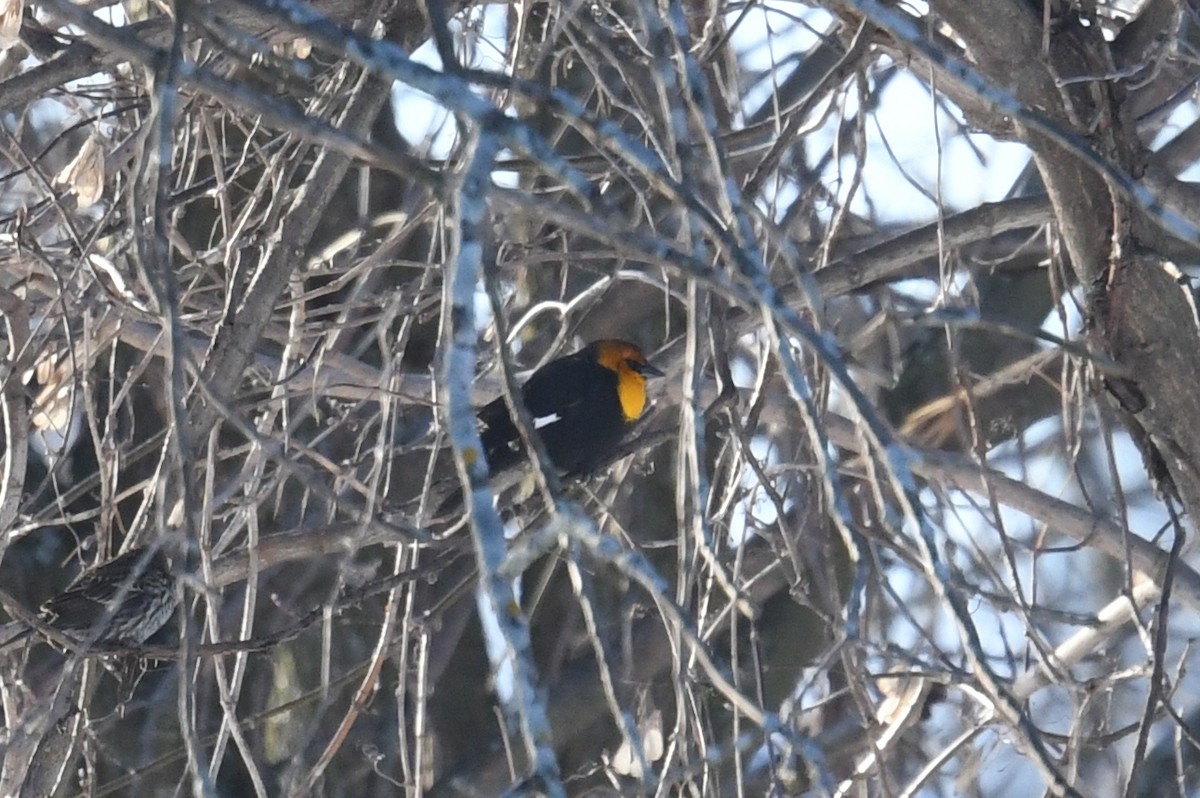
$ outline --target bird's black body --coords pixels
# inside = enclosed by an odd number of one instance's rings
[[[521,388],[520,397],[534,424],[530,432],[540,439],[551,461],[546,464],[568,477],[586,477],[612,461],[622,440],[642,414],[647,404],[646,377],[663,376],[663,372],[649,363],[637,345],[616,338],[595,341],[574,354],[553,360],[535,371]],[[477,411],[482,445],[492,475],[520,466],[527,458],[518,427],[510,415],[505,397],[499,397]],[[440,504],[435,515],[439,517],[462,504],[462,491],[457,489]]]
[[[566,475],[587,475],[603,464],[620,442],[629,425],[624,417],[618,393],[618,373],[600,364],[591,346],[573,354],[553,361],[536,371],[522,387],[521,398],[533,419],[554,419],[536,430],[554,466]],[[525,457],[518,430],[510,416],[505,398],[501,396],[481,409],[477,415],[482,425],[481,436],[489,466],[493,473],[503,471],[523,461]]]

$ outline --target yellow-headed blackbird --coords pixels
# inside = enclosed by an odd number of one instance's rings
[[[605,463],[614,454],[624,435],[641,415],[646,405],[646,377],[664,374],[651,364],[636,345],[622,340],[606,339],[593,342],[576,353],[551,361],[535,371],[522,387],[521,397],[532,419],[535,433],[539,436],[555,468],[569,476],[587,475]],[[481,437],[490,470],[495,473],[511,468],[525,459],[519,433],[502,396],[480,409]]]

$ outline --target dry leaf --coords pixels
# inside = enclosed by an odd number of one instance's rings
[[[86,210],[99,201],[103,194],[105,175],[105,162],[102,145],[102,136],[95,131],[88,139],[74,159],[57,174],[55,182],[71,189],[77,197],[77,206],[79,210]]]
[[[23,19],[23,0],[0,0],[0,51],[5,51],[20,43],[20,32]]]

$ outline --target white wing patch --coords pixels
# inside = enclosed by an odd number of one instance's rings
[[[545,427],[562,420],[560,414],[554,413],[549,415],[533,418],[534,429],[539,430]]]

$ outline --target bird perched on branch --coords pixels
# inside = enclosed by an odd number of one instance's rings
[[[163,627],[174,611],[177,603],[175,581],[165,559],[160,551],[143,547],[133,549],[107,562],[80,574],[66,589],[43,604],[38,616],[44,623],[76,641],[104,645],[139,645]],[[5,647],[27,637],[35,630],[28,628],[5,642]]]
[[[521,398],[532,419],[534,429],[555,467],[568,476],[587,475],[606,462],[615,452],[625,434],[641,415],[647,403],[646,377],[663,376],[663,372],[649,363],[643,352],[634,344],[618,339],[604,339],[592,343],[576,353],[551,361],[535,371],[521,388]],[[481,426],[481,438],[490,469],[494,473],[513,467],[526,459],[517,427],[510,416],[505,397],[499,397],[477,412]]]
[[[586,476],[609,461],[627,433],[643,413],[647,403],[646,378],[663,376],[663,372],[648,362],[644,353],[634,344],[616,338],[595,341],[575,353],[549,362],[535,371],[521,388],[520,397],[531,417],[534,433],[540,438],[553,467],[566,476]],[[510,415],[507,401],[502,395],[477,411],[484,452],[492,475],[512,469],[528,460],[517,425]],[[440,505],[438,516],[462,502],[458,491]]]

